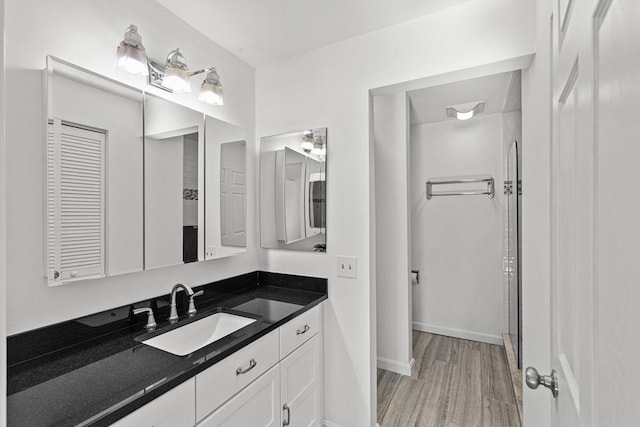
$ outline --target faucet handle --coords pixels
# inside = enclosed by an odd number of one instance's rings
[[[147,312],[148,313],[147,324],[145,325],[145,329],[149,332],[154,331],[157,325],[155,321],[153,310],[150,308],[145,308],[147,307],[143,308],[134,309],[133,312],[134,315],[141,313]]]
[[[201,290],[191,295],[189,299],[188,316],[191,317],[195,316],[196,312],[194,300],[195,297],[203,295],[204,292],[205,291]]]

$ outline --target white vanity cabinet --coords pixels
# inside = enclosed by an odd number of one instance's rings
[[[238,351],[204,371],[196,375],[196,421],[199,422],[235,394],[250,384],[268,370],[279,362],[279,331],[275,330]]]
[[[280,366],[276,365],[199,423],[196,427],[277,427],[281,425],[280,395]]]
[[[191,378],[142,407],[114,423],[111,427],[192,427],[195,423],[195,378]]]
[[[117,422],[114,427],[219,427],[274,427],[278,426],[303,427],[320,426],[323,418],[322,413],[322,303],[236,352]]]
[[[319,336],[314,336],[303,345],[281,361],[280,365],[281,381],[280,381],[283,425],[294,427],[302,426],[307,427],[320,425],[321,421],[320,416],[320,353]]]

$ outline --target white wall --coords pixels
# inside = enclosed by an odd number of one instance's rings
[[[502,114],[479,115],[468,121],[450,120],[411,127],[411,218],[412,268],[420,270],[420,284],[413,285],[413,329],[499,344],[502,342],[501,335],[508,326],[503,322],[506,302],[503,297],[502,251],[503,221],[502,167],[503,159],[503,139]],[[496,186],[495,197],[491,199],[486,196],[459,196],[426,198],[425,183],[429,178],[487,175],[494,177]]]
[[[411,376],[412,344],[411,319],[411,281],[409,276],[411,253],[409,233],[410,214],[409,207],[409,185],[408,168],[410,147],[408,143],[409,133],[409,108],[406,94],[373,96],[373,113],[374,131],[376,211],[375,223],[376,229],[376,262],[377,318],[376,322],[377,336],[377,367]]]
[[[326,418],[329,422],[351,427],[375,425],[375,300],[372,252],[370,154],[369,89],[495,62],[532,53],[534,38],[534,2],[496,1],[472,2],[392,27],[347,40],[258,69],[256,75],[256,128],[258,137],[311,128],[328,126],[327,189],[327,254],[273,250],[263,251],[260,258],[260,267],[273,271],[328,277],[330,298],[325,310],[325,364],[330,368],[325,371]],[[336,255],[355,255],[358,259],[358,279],[336,277]]]
[[[217,65],[225,90],[225,105],[219,107],[207,106],[197,101],[197,81],[193,82],[194,92],[190,94],[160,95],[248,129],[248,139],[253,142],[254,106],[254,70],[152,1],[130,2],[115,5],[110,1],[13,1],[7,2],[5,15],[7,88],[5,100],[12,108],[6,112],[7,151],[6,156],[7,191],[6,195],[7,223],[6,243],[9,250],[7,254],[7,333],[12,334],[169,292],[175,282],[199,285],[257,269],[256,238],[251,238],[246,256],[191,264],[48,288],[42,276],[43,157],[45,144],[41,75],[46,55],[50,54],[101,74],[145,88],[144,79],[128,75],[114,68],[114,56],[127,26],[132,23],[137,24],[148,53],[152,58],[161,59],[172,49],[179,45],[193,68]],[[255,171],[252,164],[249,168],[249,236],[256,236],[255,218]]]

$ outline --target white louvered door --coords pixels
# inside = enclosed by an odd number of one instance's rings
[[[49,286],[59,285],[65,282],[93,277],[105,277],[105,153],[106,137],[105,133],[63,123],[60,119],[55,119],[48,127],[47,160],[47,198],[46,202],[47,228],[46,262],[48,282]]]

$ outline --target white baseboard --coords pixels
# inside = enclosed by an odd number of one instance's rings
[[[397,373],[402,375],[411,376],[411,371],[416,359],[411,358],[410,362],[402,362],[381,357],[377,357],[377,367],[383,369]]]
[[[438,326],[414,321],[412,323],[414,331],[415,330],[454,337],[464,339],[482,342],[491,344],[502,345],[502,337],[499,335],[495,335],[471,331],[457,329]]]
[[[343,427],[339,424],[338,424],[325,420],[323,423],[323,427]],[[376,427],[380,427],[381,426],[377,423],[376,422]]]

